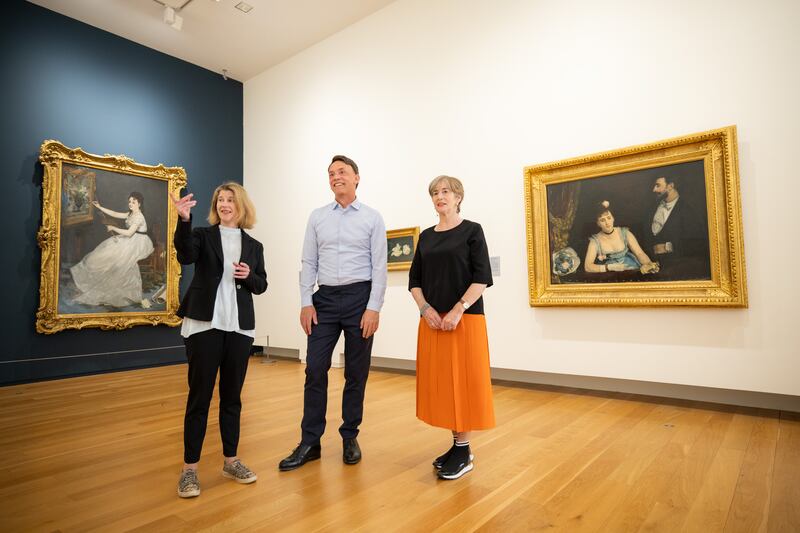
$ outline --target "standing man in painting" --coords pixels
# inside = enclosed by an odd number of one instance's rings
[[[302,254],[302,269],[300,277],[301,304],[300,325],[308,336],[303,418],[301,424],[301,441],[292,453],[278,464],[281,471],[293,470],[312,460],[320,458],[321,452],[320,440],[326,427],[328,371],[331,365],[332,352],[343,330],[345,337],[345,384],[342,401],[342,424],[338,430],[343,439],[343,462],[356,465],[361,459],[361,451],[356,438],[362,421],[364,393],[369,370],[373,336],[379,325],[379,316],[387,283],[387,242],[384,222],[380,213],[357,200],[356,192],[360,179],[356,163],[346,156],[335,155],[328,168],[329,185],[335,196],[335,201],[312,211],[307,225]],[[313,293],[315,283],[320,288]]]
[[[675,179],[660,175],[654,182],[653,193],[657,195],[658,201],[647,217],[642,233],[645,251],[653,260],[660,263],[662,275],[670,280],[683,279],[710,279],[709,248],[707,225],[704,217],[699,216],[692,205],[680,193],[680,183]]]

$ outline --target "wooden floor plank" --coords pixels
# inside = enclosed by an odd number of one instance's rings
[[[774,474],[772,483],[768,527],[768,532],[781,533],[800,532],[800,415],[792,413],[781,413],[778,439],[775,455]]]
[[[746,450],[730,509],[726,521],[724,532],[756,531],[766,531],[768,524],[774,463],[780,419],[776,416],[757,418]]]

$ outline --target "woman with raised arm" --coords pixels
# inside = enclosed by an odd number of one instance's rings
[[[262,244],[244,232],[256,223],[255,210],[244,188],[236,183],[229,182],[219,186],[214,192],[208,217],[210,226],[192,229],[190,210],[196,204],[192,194],[172,200],[179,214],[174,240],[178,261],[183,265],[194,264],[194,276],[177,312],[184,319],[181,330],[187,353],[189,390],[184,421],[184,463],[178,483],[178,496],[185,498],[199,496],[200,486],[197,471],[206,430],[209,407],[217,375],[219,371],[219,423],[224,455],[223,476],[245,484],[255,482],[258,477],[238,459],[237,452],[240,430],[241,394],[255,331],[255,321],[252,295],[262,293],[268,288]]]

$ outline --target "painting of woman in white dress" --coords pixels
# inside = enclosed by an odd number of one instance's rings
[[[176,312],[179,304],[181,268],[177,260],[172,235],[178,216],[168,199],[171,194],[178,194],[187,184],[183,167],[141,164],[125,155],[95,155],[78,148],[70,148],[57,141],[48,140],[42,143],[39,160],[42,164],[42,223],[35,237],[41,249],[40,304],[36,314],[36,333],[51,334],[70,329],[95,328],[121,330],[140,325],[180,325],[181,321]]]
[[[142,279],[138,263],[152,254],[154,250],[153,242],[147,233],[147,223],[143,212],[144,204],[144,196],[139,192],[133,191],[128,196],[128,212],[115,211],[103,206],[97,201],[93,202],[94,207],[109,217],[124,220],[124,227],[106,224],[106,229],[111,235],[69,269],[78,293],[72,298],[73,302],[94,306],[108,306],[120,308],[132,305],[148,306],[142,292]]]

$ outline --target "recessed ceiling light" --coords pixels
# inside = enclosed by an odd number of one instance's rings
[[[253,8],[254,7],[244,2],[239,2],[235,7],[241,11],[245,13],[249,13]]]

